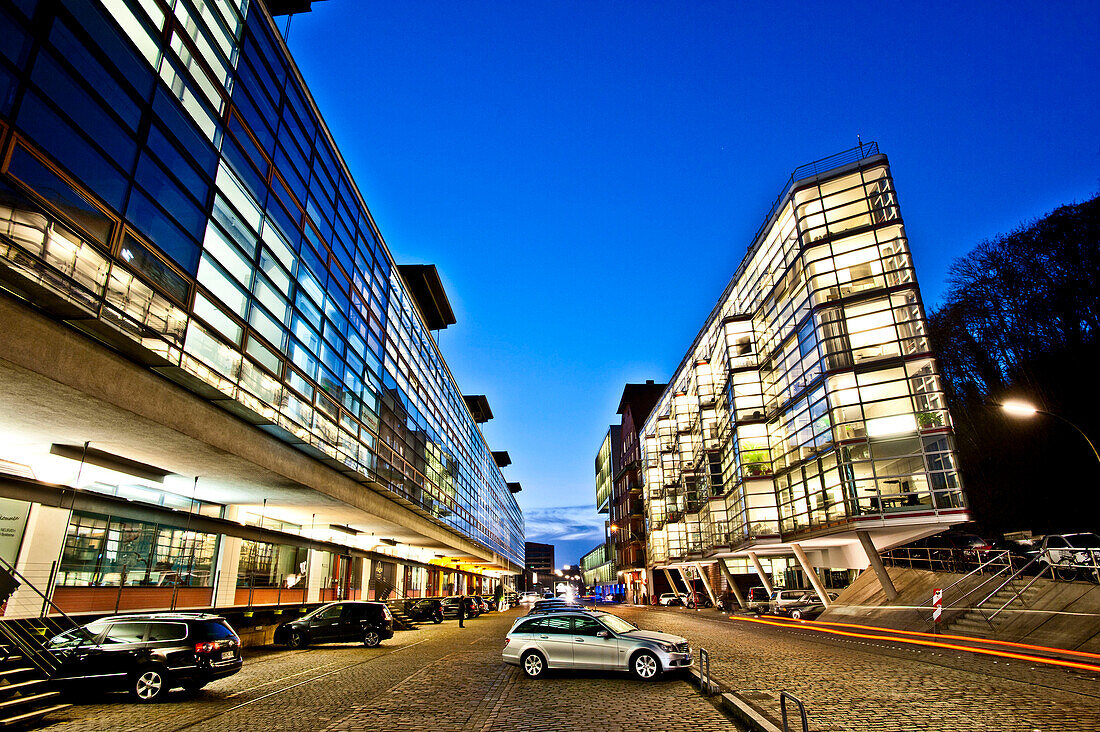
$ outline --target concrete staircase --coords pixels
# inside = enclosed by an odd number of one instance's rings
[[[49,689],[45,675],[31,664],[25,662],[24,656],[11,652],[11,648],[0,646],[0,728],[8,728],[42,720],[46,716],[69,708],[71,704],[59,702],[60,693]]]
[[[1010,584],[992,595],[981,607],[961,613],[941,627],[944,633],[990,638],[998,637],[1000,629],[1009,622],[1013,614],[1009,611],[1032,607],[1042,593],[1040,587],[1033,585],[1019,592]],[[994,617],[990,617],[1003,607],[1005,609]]]
[[[395,630],[418,630],[419,626],[404,612],[404,600],[386,600],[386,604],[389,608],[393,617],[393,626]]]

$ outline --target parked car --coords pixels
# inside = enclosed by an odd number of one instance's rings
[[[781,606],[776,609],[775,614],[796,620],[803,619],[812,619],[817,617],[825,610],[825,606],[820,597],[817,593],[811,592],[806,594],[800,599]],[[831,601],[836,600],[839,595],[830,591],[828,595]]]
[[[767,613],[770,596],[766,588],[762,586],[757,586],[749,589],[748,595],[746,599],[747,606],[747,610],[758,614]]]
[[[653,680],[665,671],[684,669],[693,664],[689,642],[680,636],[643,630],[616,616],[602,611],[577,609],[566,612],[519,618],[506,636],[502,657],[505,663],[519,666],[528,678],[540,678],[550,669],[572,668],[628,671],[641,680]]]
[[[661,594],[658,599],[657,604],[664,606],[682,605],[683,602],[680,596],[670,592]]]
[[[442,622],[444,617],[442,602],[439,598],[428,598],[410,602],[405,609],[406,614],[414,621],[430,621],[437,624]]]
[[[706,607],[712,607],[713,604],[707,595],[696,592],[693,592],[682,595],[682,599],[687,608]]]
[[[537,592],[527,591],[519,594],[519,602],[525,604],[532,603],[541,598]]]
[[[472,595],[471,598],[478,607],[478,614],[487,613],[490,611],[491,607],[488,600],[484,597],[479,595]]]
[[[383,602],[359,601],[343,601],[325,604],[300,618],[283,623],[276,628],[273,642],[292,648],[301,648],[312,644],[330,642],[361,641],[366,647],[375,647],[385,640],[393,637],[392,613]]]
[[[920,569],[929,569],[933,571],[964,572],[977,567],[992,548],[990,543],[976,534],[952,531],[947,531],[940,534],[917,540],[902,548],[909,566]]]
[[[480,614],[479,604],[478,606],[471,597],[464,597],[454,596],[441,599],[445,619],[446,618],[458,618],[460,603],[464,603],[466,607],[466,618],[473,618]]]
[[[562,599],[555,598],[551,599],[544,599],[536,601],[527,614],[532,614],[575,609],[582,609],[585,607],[579,603]]]
[[[807,596],[811,594],[811,591],[800,589],[781,589],[773,591],[769,599],[767,613],[775,614],[788,605],[799,602]]]
[[[44,649],[58,662],[58,670],[51,681],[66,690],[93,692],[127,690],[138,702],[153,702],[163,699],[171,688],[182,687],[194,693],[213,680],[233,675],[240,671],[243,661],[240,650],[240,639],[223,617],[201,613],[155,613],[110,616],[57,635],[46,642]]]
[[[1044,538],[1039,553],[1042,562],[1052,567],[1055,576],[1064,580],[1076,579],[1082,576],[1093,575],[1100,581],[1100,536],[1094,533],[1074,533],[1076,534],[1049,535]]]

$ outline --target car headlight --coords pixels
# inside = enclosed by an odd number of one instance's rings
[[[660,642],[656,642],[656,645],[662,650],[667,653],[671,653],[675,651],[675,646],[671,644]]]

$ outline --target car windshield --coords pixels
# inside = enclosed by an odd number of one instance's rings
[[[617,616],[609,615],[601,615],[597,616],[602,623],[615,633],[625,633],[639,629],[629,622]]]
[[[1086,549],[1100,549],[1100,536],[1094,533],[1084,533],[1068,536],[1067,538],[1069,545],[1075,548]]]

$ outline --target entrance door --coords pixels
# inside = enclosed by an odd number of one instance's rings
[[[334,555],[330,568],[329,585],[333,592],[332,600],[344,600],[349,599],[350,595],[351,573],[351,557],[347,555]]]

